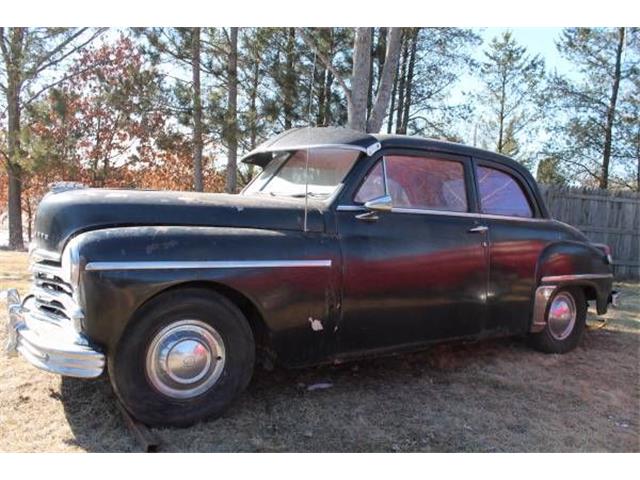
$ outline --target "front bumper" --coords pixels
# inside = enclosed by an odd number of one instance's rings
[[[7,326],[7,341],[6,350],[10,355],[19,352],[31,365],[46,371],[66,376],[85,378],[94,378],[99,376],[103,373],[105,366],[105,355],[92,347],[84,336],[75,331],[68,322],[53,322],[39,315],[34,307],[35,298],[29,295],[22,303],[17,291],[13,289],[8,292],[7,298],[9,319]]]

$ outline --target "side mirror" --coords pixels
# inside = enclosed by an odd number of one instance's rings
[[[371,211],[378,212],[387,212],[391,211],[393,206],[392,203],[392,199],[390,195],[383,195],[383,196],[375,198],[366,202],[364,205],[365,208]]]
[[[378,197],[366,202],[364,206],[368,211],[364,213],[357,215],[356,218],[361,220],[370,221],[375,221],[379,219],[377,213],[382,212],[390,212],[393,207],[392,203],[392,199],[390,195],[383,195],[385,196]]]

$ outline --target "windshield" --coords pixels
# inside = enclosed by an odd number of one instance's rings
[[[340,149],[317,149],[278,153],[266,166],[259,176],[244,191],[244,195],[257,194],[268,194],[276,196],[304,197],[307,190],[310,196],[327,197],[333,194],[360,155],[359,151]],[[307,159],[308,154],[308,186],[306,185]]]

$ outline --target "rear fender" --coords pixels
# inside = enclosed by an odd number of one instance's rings
[[[584,289],[587,298],[595,300],[598,315],[606,313],[609,299],[612,288],[613,276],[612,267],[603,251],[595,246],[588,243],[566,240],[549,244],[541,253],[536,268],[536,280],[538,286],[535,293],[531,327],[531,332],[537,332],[543,330],[546,323],[545,319],[549,301],[557,289],[574,286]]]

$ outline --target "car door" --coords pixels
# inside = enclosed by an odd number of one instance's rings
[[[480,210],[483,224],[488,227],[489,257],[488,311],[486,329],[488,335],[522,333],[528,330],[529,321],[534,291],[536,287],[536,267],[538,258],[545,246],[556,239],[557,233],[551,224],[542,215],[534,196],[523,177],[509,167],[493,162],[475,160],[474,164]]]
[[[480,333],[484,326],[488,270],[485,233],[475,210],[470,158],[460,156],[399,150],[387,152],[372,160],[368,171],[356,182],[356,186],[345,191],[337,208],[337,224],[343,259],[343,293],[341,315],[337,337],[338,350],[342,353],[371,350],[382,350],[402,345],[420,344],[446,338],[464,337]],[[373,219],[363,214],[365,202],[385,194],[392,196],[393,206],[392,211],[376,214]]]

